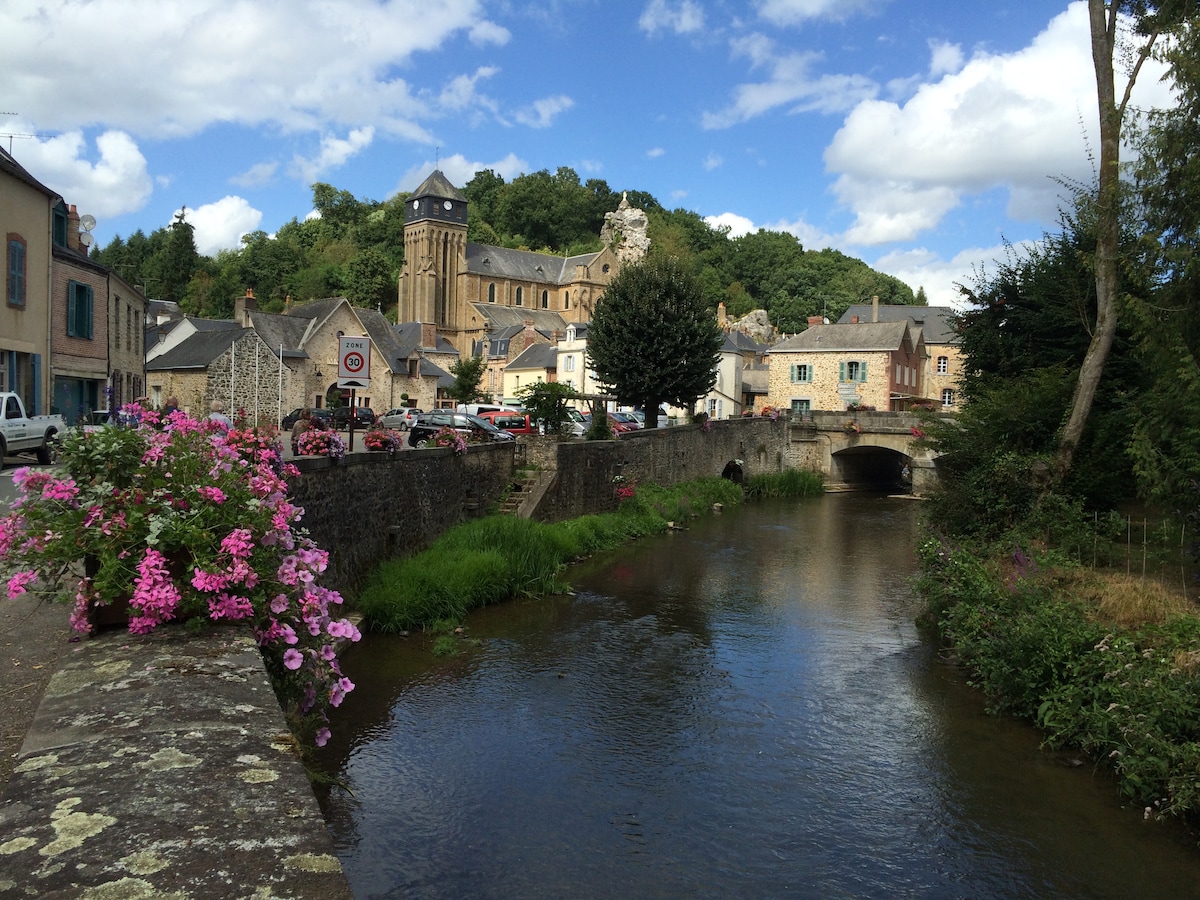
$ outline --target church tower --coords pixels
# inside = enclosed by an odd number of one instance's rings
[[[439,331],[452,333],[463,329],[457,294],[460,273],[466,269],[467,198],[451,184],[440,170],[436,170],[412,192],[405,205],[404,263],[399,282],[398,322],[413,321],[436,325]]]

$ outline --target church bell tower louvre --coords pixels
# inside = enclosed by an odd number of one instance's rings
[[[455,294],[460,270],[464,267],[467,229],[467,199],[439,170],[435,170],[411,194],[405,204],[404,263],[399,282],[398,322],[415,321],[435,324],[439,330],[456,331],[462,329]]]

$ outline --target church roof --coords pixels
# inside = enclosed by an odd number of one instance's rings
[[[440,170],[434,170],[409,196],[413,199],[429,196],[439,198],[456,200],[463,203],[467,203],[467,198],[458,189],[454,187]]]
[[[581,265],[588,266],[600,255],[601,251],[569,257],[562,257],[554,255],[467,242],[466,247],[467,271],[477,275],[555,285],[567,284],[574,279],[575,267]]]
[[[500,332],[513,327],[523,329],[526,320],[532,320],[535,329],[548,336],[557,331],[565,331],[567,324],[561,313],[551,310],[534,309],[527,307],[511,307],[494,303],[476,302],[472,304],[478,313],[487,321],[487,332]]]

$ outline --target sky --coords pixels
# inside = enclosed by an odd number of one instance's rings
[[[30,173],[94,219],[96,244],[164,227],[184,208],[202,254],[237,247],[242,236],[312,215],[312,183],[323,182],[375,202],[414,188],[437,166],[460,188],[484,168],[505,178],[566,166],[613,189],[649,191],[667,209],[687,208],[736,235],[762,228],[793,233],[806,249],[834,248],[926,292],[931,303],[949,305],[1007,250],[1056,230],[1066,182],[1092,183],[1099,141],[1086,2],[911,0],[193,0],[8,0],[0,6],[0,142]],[[1133,97],[1143,107],[1170,102],[1159,71],[1145,69]]]

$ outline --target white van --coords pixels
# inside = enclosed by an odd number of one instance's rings
[[[478,415],[483,412],[499,412],[509,414],[521,414],[525,411],[513,407],[496,404],[478,403],[472,404],[461,404],[456,407],[456,412],[472,415]]]

